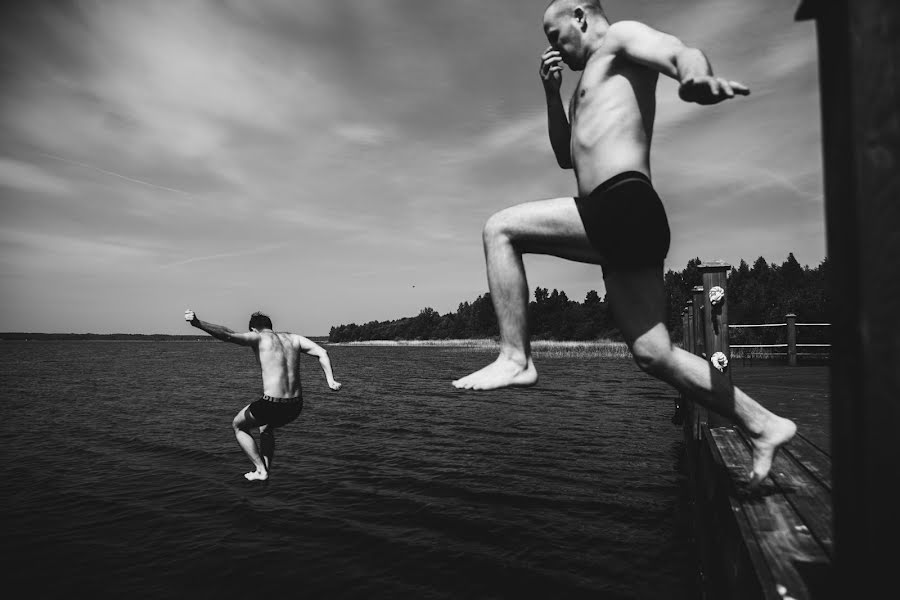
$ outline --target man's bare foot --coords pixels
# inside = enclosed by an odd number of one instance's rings
[[[454,387],[462,389],[483,390],[490,390],[504,387],[523,386],[530,386],[536,384],[538,377],[537,372],[530,357],[525,367],[513,360],[500,356],[492,363],[478,371],[453,382]]]
[[[258,469],[256,471],[245,473],[244,476],[247,480],[252,481],[263,481],[268,479],[268,472],[264,470]]]
[[[796,433],[796,424],[791,420],[775,416],[766,430],[758,437],[749,439],[752,445],[753,467],[750,477],[749,487],[754,488],[769,474],[774,456],[779,447],[790,441]]]

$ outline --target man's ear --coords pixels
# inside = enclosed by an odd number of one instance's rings
[[[579,27],[582,32],[585,32],[587,28],[587,21],[585,17],[585,10],[581,7],[576,7],[573,12],[574,17],[579,24]]]

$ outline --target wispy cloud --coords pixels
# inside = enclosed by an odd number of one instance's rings
[[[65,181],[53,175],[34,165],[21,161],[0,158],[0,185],[24,191],[52,195],[65,195],[70,192]]]
[[[251,272],[286,292],[269,311],[295,312],[292,291],[303,282],[317,283],[296,322],[310,333],[322,333],[333,323],[399,316],[427,305],[446,311],[486,289],[479,230],[490,213],[513,203],[574,193],[573,173],[556,168],[547,139],[544,103],[537,74],[538,58],[546,45],[539,22],[547,0],[462,1],[447,3],[336,0],[228,2],[198,0],[187,3],[17,3],[0,24],[0,176],[2,217],[0,286],[8,328],[44,329],[52,298],[67,305],[65,316],[89,330],[169,331],[174,326],[159,310],[177,293],[204,299],[220,310],[252,302],[252,288],[233,284]],[[694,0],[677,3],[608,1],[612,19],[639,18],[707,51],[717,72],[750,84],[754,95],[719,107],[695,107],[678,101],[674,81],[660,81],[653,166],[675,229],[671,265],[721,251],[709,228],[725,227],[732,252],[757,252],[743,234],[762,235],[773,260],[790,251],[812,263],[822,256],[819,161],[814,30],[792,20],[793,8],[775,0]],[[529,284],[563,288],[574,298],[602,285],[597,269],[533,256],[529,261]],[[115,298],[141,317],[102,309]],[[578,74],[565,72],[563,93],[570,94]],[[789,236],[788,226],[810,235]]]
[[[125,181],[161,190],[183,195],[188,197],[192,197],[191,193],[186,191],[156,184],[151,182],[131,177],[92,165],[78,161],[67,159],[63,157],[41,152],[39,155],[68,164],[90,169],[108,176],[115,177]]]
[[[231,258],[268,253],[286,247],[286,244],[267,244],[267,245],[257,248],[226,252],[213,255],[193,257],[161,265],[160,268],[168,268],[185,265],[193,263],[218,260],[227,258]]]

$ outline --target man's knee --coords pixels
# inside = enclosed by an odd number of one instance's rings
[[[238,413],[234,418],[232,422],[232,426],[235,432],[240,431],[247,431],[252,428],[248,420],[247,416],[247,412],[246,408]]]
[[[655,376],[660,376],[665,374],[671,369],[673,357],[671,343],[667,340],[656,339],[649,336],[645,336],[635,341],[631,347],[631,352],[636,363],[642,371]]]
[[[483,241],[486,244],[505,238],[511,237],[511,233],[510,220],[506,210],[501,210],[490,217],[486,222],[483,229]]]

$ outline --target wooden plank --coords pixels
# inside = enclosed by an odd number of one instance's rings
[[[812,535],[828,556],[829,561],[834,558],[833,511],[831,494],[820,479],[816,478],[787,452],[779,452],[773,461],[770,477],[777,489],[794,509],[803,523],[803,527],[797,530],[798,535]],[[750,445],[745,435],[739,435],[750,453]]]
[[[883,551],[900,539],[900,518],[893,490],[900,484],[900,447],[894,438],[900,421],[900,377],[895,367],[900,361],[900,329],[893,327],[900,290],[897,232],[900,227],[900,205],[895,201],[900,193],[900,137],[896,134],[900,108],[900,4],[895,0],[805,0],[797,18],[815,17],[817,21],[820,93],[825,184],[825,220],[829,270],[826,293],[833,322],[833,343],[830,364],[832,442],[834,481],[833,497],[840,597],[877,597],[880,590],[895,586],[896,553]]]
[[[798,600],[812,597],[807,583],[793,563],[798,562],[828,564],[829,557],[817,540],[811,535],[807,525],[777,486],[764,482],[755,492],[748,492],[745,487],[751,456],[745,441],[735,429],[730,427],[709,429],[711,446],[718,454],[728,474],[733,492],[732,499],[736,514],[741,513],[746,520],[746,525],[742,529],[747,546],[758,545],[758,551],[750,551],[751,559],[757,558],[753,563],[768,598],[773,592],[779,597],[789,596]],[[782,463],[788,460],[782,456]]]
[[[795,19],[799,21],[813,19],[818,15],[818,4],[817,0],[802,0],[801,4],[798,8],[795,14]]]
[[[831,460],[826,452],[811,442],[801,434],[797,434],[793,440],[783,450],[814,476],[830,493],[832,489],[832,471]]]
[[[731,598],[736,597],[776,599],[781,597],[774,593],[775,583],[768,568],[761,547],[757,542],[750,522],[733,493],[732,481],[715,442],[706,427],[701,453],[705,469],[703,475],[707,484],[705,502],[706,535],[713,538],[716,553],[705,555],[705,568],[717,570],[716,577],[709,577],[712,588],[708,590],[711,598]]]

